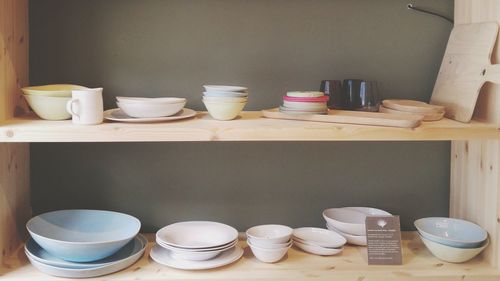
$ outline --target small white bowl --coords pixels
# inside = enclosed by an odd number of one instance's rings
[[[202,86],[204,87],[206,92],[218,92],[222,91],[227,92],[245,92],[249,89],[248,88],[239,86],[235,86],[217,85],[206,85]]]
[[[333,208],[327,209],[323,212],[323,217],[328,223],[341,231],[345,233],[362,236],[366,235],[365,222],[367,215],[363,213],[356,211],[343,208]]]
[[[293,229],[287,226],[274,224],[270,224],[264,225],[255,226],[247,230],[246,233],[247,237],[253,242],[259,243],[259,246],[266,245],[274,244],[285,243],[289,242],[291,238],[293,233]]]
[[[294,244],[298,247],[306,252],[311,253],[317,255],[326,256],[335,255],[340,253],[343,251],[343,247],[339,248],[326,248],[319,246],[315,245],[311,245],[299,242],[300,241],[294,240]]]
[[[47,120],[65,120],[71,118],[71,114],[67,112],[66,107],[67,101],[71,100],[71,96],[67,97],[60,96],[34,95],[23,95],[26,100],[35,113],[41,118]]]
[[[339,234],[335,232],[330,231],[326,229],[310,227],[304,227],[302,228],[298,228],[293,230],[293,236],[294,240],[298,240],[305,244],[316,245],[321,247],[332,248],[337,248],[343,246],[347,242],[345,238]]]
[[[284,243],[270,243],[266,241],[262,241],[253,239],[249,237],[247,239],[248,244],[249,243],[250,243],[255,246],[266,249],[278,249],[287,247],[291,245],[292,244],[292,240],[290,239],[288,242]]]
[[[248,95],[248,93],[244,92],[233,92],[217,91],[214,91],[210,92],[203,92],[203,95],[206,97],[247,97]]]
[[[249,98],[245,97],[203,97],[202,101],[203,100],[205,102],[213,102],[220,103],[218,102],[225,103],[238,103],[247,102]]]
[[[460,263],[465,262],[473,258],[483,251],[488,245],[490,241],[486,241],[483,247],[475,248],[467,248],[469,249],[461,248],[457,248],[441,244],[430,240],[425,238],[419,234],[420,238],[431,253],[439,259],[447,262],[454,263]]]
[[[129,116],[137,118],[146,118],[165,117],[174,115],[183,109],[185,105],[185,101],[174,103],[146,103],[124,102],[117,102],[118,107],[121,109]]]
[[[139,97],[125,97],[117,96],[116,98],[118,102],[125,103],[129,103],[150,104],[154,104],[173,103],[173,104],[180,103],[186,103],[186,98],[168,97],[151,98]]]
[[[209,113],[213,118],[217,120],[226,121],[234,119],[239,115],[245,106],[247,102],[213,102],[203,101],[203,102]]]
[[[273,263],[277,262],[283,258],[286,254],[291,246],[291,244],[288,246],[284,248],[276,249],[267,249],[259,247],[253,245],[247,241],[247,242],[256,258],[261,261],[267,263]]]
[[[326,223],[327,230],[328,229],[336,232],[345,238],[349,244],[361,246],[366,246],[367,244],[367,237],[365,236],[352,235],[352,234],[345,233],[339,230],[332,226],[328,223]]]

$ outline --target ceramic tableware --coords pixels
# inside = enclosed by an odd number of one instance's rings
[[[206,85],[202,86],[204,87],[206,92],[222,92],[220,91],[229,92],[247,92],[248,90],[248,88],[239,86],[235,86],[219,85]]]
[[[156,234],[156,240],[174,247],[187,248],[204,248],[215,247],[230,243],[238,238],[238,231],[232,227],[222,223],[207,221],[188,221],[186,222],[180,222],[169,225],[159,230]]]
[[[236,246],[238,240],[235,241],[221,247],[211,248],[189,249],[174,247],[167,244],[161,243],[157,241],[157,244],[164,248],[172,251],[171,255],[175,258],[179,259],[197,261],[201,261],[211,259],[215,257],[221,253],[230,249]]]
[[[340,253],[343,251],[343,247],[337,248],[327,248],[316,245],[307,244],[294,240],[294,245],[303,250],[306,252],[318,255],[325,256],[335,255]]]
[[[328,223],[326,223],[327,230],[328,229],[336,232],[342,236],[348,241],[346,242],[353,245],[366,246],[367,244],[367,237],[364,235],[354,235],[343,232],[337,229]]]
[[[167,117],[147,118],[137,118],[131,117],[126,114],[119,108],[107,110],[104,113],[104,118],[107,120],[119,122],[138,123],[166,122],[190,118],[196,116],[196,111],[191,109],[185,108],[176,114]]]
[[[287,247],[292,244],[292,240],[291,239],[288,241],[284,243],[270,243],[266,241],[256,240],[248,237],[247,240],[247,241],[256,246],[261,248],[270,249],[278,249]]]
[[[471,222],[465,220],[440,217],[431,217],[415,220],[414,225],[422,236],[427,239],[448,246],[459,248],[477,248],[483,246],[481,245],[487,238],[487,232],[481,227]]]
[[[247,241],[247,243],[250,247],[252,252],[257,259],[263,262],[268,263],[273,263],[277,262],[283,258],[285,256],[292,244],[291,243],[287,245],[287,246],[283,248],[271,249],[267,248],[259,247],[253,244],[249,241]]]
[[[303,97],[301,98],[308,97],[322,97],[326,94],[322,91],[318,91],[320,92],[314,91],[290,91],[288,92],[287,92],[286,96],[291,97]]]
[[[191,261],[187,260],[177,259],[172,256],[172,251],[164,248],[156,244],[152,249],[150,253],[151,258],[156,262],[160,264],[174,268],[186,270],[202,270],[215,268],[227,265],[232,263],[240,259],[244,252],[242,248],[238,246],[236,246],[228,250],[223,252],[219,255],[212,259],[207,260],[203,261]]]
[[[66,107],[67,102],[72,99],[69,97],[53,96],[37,95],[23,95],[29,105],[38,116],[43,119],[56,121],[57,120],[65,120],[71,118],[71,114],[67,112]]]
[[[110,274],[126,268],[130,266],[140,259],[144,252],[148,241],[142,236],[138,235],[136,239],[140,240],[141,247],[134,248],[134,252],[129,253],[129,256],[115,262],[96,267],[86,268],[59,267],[43,263],[33,258],[33,256],[28,252],[26,252],[28,258],[31,264],[40,271],[53,276],[68,278],[90,278]]]
[[[293,230],[293,239],[305,244],[309,244],[329,248],[337,248],[342,246],[346,243],[346,239],[339,234],[325,229],[312,227],[304,227],[298,228]]]
[[[109,211],[95,210],[62,210],[45,213],[35,217],[28,221],[26,227],[32,238],[43,248],[52,255],[68,261],[79,262],[90,262],[102,259],[111,256],[135,237],[139,232],[141,225],[140,221],[136,218],[126,214]]]
[[[343,104],[342,95],[343,97],[342,82],[339,80],[322,80],[320,88],[320,92],[322,92],[327,96],[329,97],[328,104],[328,108],[333,109],[342,109],[342,102]]]
[[[283,106],[290,109],[303,110],[312,110],[323,111],[327,110],[326,102],[321,103],[315,102],[302,102],[290,101],[284,100],[283,102]]]
[[[238,116],[245,106],[247,102],[215,102],[203,101],[203,102],[209,113],[214,119],[224,121],[233,120]]]
[[[156,102],[154,103],[150,101],[143,102],[140,100],[126,100],[117,102],[118,107],[124,111],[128,115],[132,117],[139,118],[151,118],[166,117],[171,116],[176,114],[183,109],[186,103],[186,99],[180,99],[176,98],[171,102]]]
[[[324,219],[331,225],[343,232],[355,235],[366,235],[365,222],[367,215],[363,213],[356,211],[343,208],[332,208],[324,211],[323,214]]]
[[[203,97],[202,101],[203,100],[205,102],[211,102],[215,103],[219,102],[226,103],[241,103],[249,101],[247,97]]]
[[[187,100],[185,98],[169,97],[148,98],[144,97],[129,97],[117,96],[116,98],[118,102],[126,103],[145,104],[166,104],[164,103],[171,104],[186,103]]]
[[[343,209],[351,210],[360,212],[365,214],[368,216],[391,216],[392,214],[386,211],[380,209],[369,207],[343,207]]]
[[[248,93],[244,92],[234,92],[216,91],[213,91],[209,92],[203,92],[203,96],[206,97],[247,97],[248,95]]]
[[[84,90],[88,88],[82,86],[69,84],[54,84],[52,85],[34,86],[26,87],[22,88],[23,93],[27,95],[42,96],[58,97],[62,97],[71,98],[73,90]]]
[[[248,238],[257,243],[259,243],[259,246],[263,246],[271,244],[288,243],[293,233],[293,229],[287,226],[274,224],[268,224],[266,225],[261,225],[250,228],[245,232]]]
[[[238,243],[238,239],[235,240],[230,242],[231,243],[224,244],[220,246],[212,247],[191,248],[178,247],[170,245],[165,243],[160,240],[157,240],[156,243],[163,247],[167,249],[183,251],[190,252],[204,252],[213,251],[226,250],[231,247],[237,244]]]
[[[488,239],[481,247],[475,248],[457,248],[441,244],[427,239],[421,235],[418,235],[421,239],[430,252],[439,259],[447,262],[456,263],[460,263],[465,262],[473,258],[483,251],[489,244]]]
[[[103,105],[102,88],[98,88],[94,89],[74,90],[72,92],[72,99],[66,103],[66,107],[67,111],[72,115],[72,120],[73,124],[84,125],[94,125],[99,124],[103,122]]]

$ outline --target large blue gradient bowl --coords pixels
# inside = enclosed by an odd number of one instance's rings
[[[129,215],[117,212],[97,210],[61,210],[42,214],[31,219],[27,224],[27,229],[34,240],[49,253],[64,260],[76,262],[90,262],[105,258],[113,254],[124,246],[138,234],[141,224],[138,219]]]

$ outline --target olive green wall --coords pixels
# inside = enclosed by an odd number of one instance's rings
[[[157,96],[180,96],[188,98],[188,108],[203,109],[200,99],[203,83],[249,85],[251,95],[246,109],[254,110],[276,106],[286,90],[316,90],[321,79],[365,78],[379,81],[385,98],[429,99],[450,30],[452,26],[441,19],[408,11],[404,0],[167,0],[35,0],[30,2],[30,80],[33,85],[53,83],[72,83],[105,88],[105,108],[114,107],[113,100],[116,95]],[[449,203],[449,142],[263,142],[259,143],[189,143],[31,144],[32,202],[35,213],[64,208],[104,208],[131,213],[142,220],[146,232],[174,221],[192,219],[209,219],[229,223],[243,230],[251,225],[274,222],[298,226],[310,225],[323,226],[321,210],[328,207],[355,205],[380,207],[401,215],[403,225],[407,230],[417,217],[447,215]],[[451,16],[454,1],[412,1]]]

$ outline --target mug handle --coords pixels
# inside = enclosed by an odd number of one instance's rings
[[[77,99],[73,99],[69,101],[68,101],[66,105],[66,108],[67,112],[78,117],[79,118],[80,118],[79,114],[74,111],[73,108],[73,104],[78,101]]]

